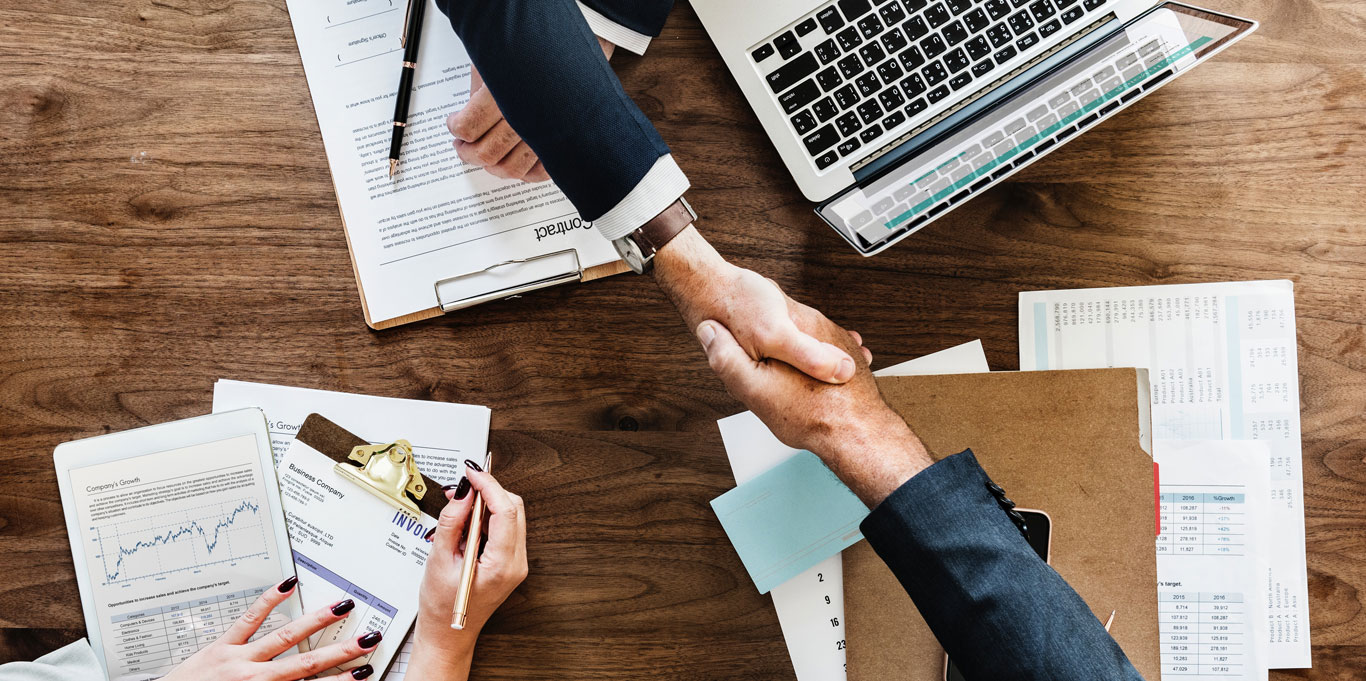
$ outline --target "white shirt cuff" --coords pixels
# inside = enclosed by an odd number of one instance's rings
[[[577,2],[579,8],[583,14],[590,28],[595,35],[617,46],[639,55],[643,55],[651,41],[651,37],[625,27],[611,20],[582,2]]]
[[[627,235],[661,213],[686,192],[690,184],[670,153],[660,157],[642,179],[621,201],[593,223],[601,235],[609,240],[614,240]]]

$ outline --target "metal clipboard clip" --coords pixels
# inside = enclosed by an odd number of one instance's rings
[[[535,290],[572,282],[582,282],[584,273],[577,251],[572,248],[527,258],[510,260],[467,273],[439,280],[434,283],[434,291],[438,307],[442,313],[468,308],[487,302],[514,297]]]
[[[346,460],[335,463],[335,469],[338,474],[390,504],[419,518],[422,513],[417,504],[425,494],[427,486],[415,463],[412,448],[408,441],[401,439],[393,443],[353,447]]]

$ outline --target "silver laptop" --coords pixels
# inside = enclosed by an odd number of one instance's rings
[[[693,6],[804,195],[819,204],[817,213],[863,255],[874,255],[927,224],[1250,33],[1257,23],[1176,3],[1145,0],[692,0]]]

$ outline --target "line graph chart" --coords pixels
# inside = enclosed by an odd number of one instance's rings
[[[104,572],[105,584],[110,585],[157,577],[177,572],[193,572],[209,566],[228,563],[270,554],[261,505],[253,498],[239,498],[134,520],[124,520],[91,527]]]

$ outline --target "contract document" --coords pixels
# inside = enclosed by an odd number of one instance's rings
[[[1266,571],[1265,517],[1269,504],[1269,450],[1263,441],[1183,441],[1157,440],[1154,454],[1160,470],[1159,511],[1162,531],[1157,540],[1162,680],[1167,681],[1267,681],[1266,595],[1259,578]]]
[[[835,554],[771,590],[771,595],[793,666],[797,681],[837,681],[845,678],[844,592],[841,556]],[[801,452],[781,443],[752,412],[745,412],[717,421],[737,484],[745,484]],[[981,342],[973,341],[874,372],[880,376],[918,375],[985,372],[989,370]]]
[[[480,271],[501,263],[550,255],[549,260],[514,266],[481,279],[483,285],[500,288],[561,273],[545,270],[584,269],[618,261],[614,247],[583,219],[553,183],[530,184],[498,178],[459,159],[444,120],[468,101],[471,62],[444,15],[428,1],[399,172],[390,179],[388,159],[397,85],[403,57],[400,44],[406,3],[387,0],[288,0],[288,8],[332,174],[367,322],[376,329],[440,314],[435,282]],[[457,285],[450,295],[459,298],[483,293]]]
[[[1135,367],[1150,369],[1154,439],[1214,439],[1263,441],[1270,448],[1270,494],[1272,503],[1266,524],[1270,562],[1262,584],[1268,596],[1268,663],[1271,668],[1309,668],[1310,650],[1296,335],[1291,281],[1257,281],[1081,290],[1024,292],[1019,295],[1021,370],[1044,370]]]

